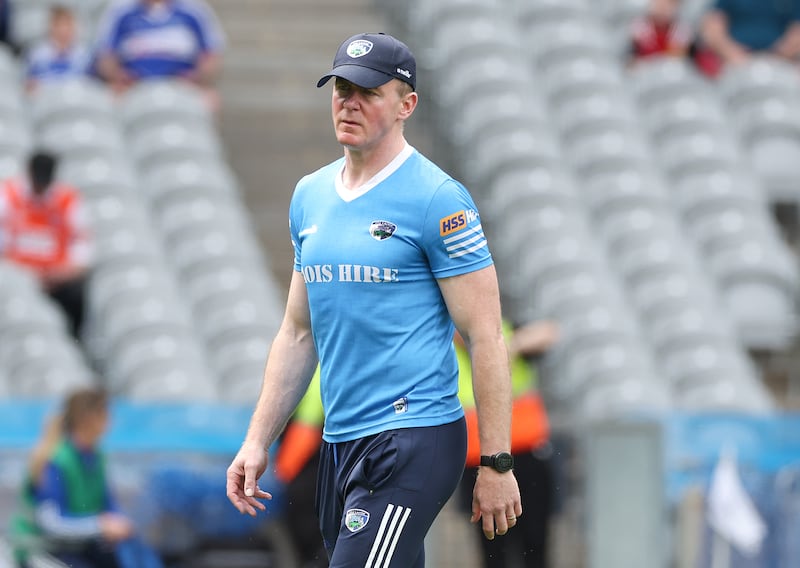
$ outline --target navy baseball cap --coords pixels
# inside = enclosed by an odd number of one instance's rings
[[[401,80],[415,89],[416,77],[416,63],[413,54],[405,44],[390,35],[382,33],[362,33],[345,40],[339,48],[334,59],[332,71],[318,81],[317,86],[321,87],[332,77],[339,77],[361,87],[369,89],[382,85],[394,78]]]

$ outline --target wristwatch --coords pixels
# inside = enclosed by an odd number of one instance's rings
[[[514,458],[509,452],[500,452],[493,455],[480,455],[480,465],[491,467],[501,473],[509,472],[514,466]]]

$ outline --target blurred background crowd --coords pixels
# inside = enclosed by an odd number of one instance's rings
[[[478,205],[498,270],[515,382],[514,441],[527,521],[497,547],[484,549],[457,493],[431,532],[428,557],[433,568],[482,566],[592,568],[800,567],[800,361],[797,341],[800,229],[800,0],[0,0],[0,556],[0,565],[231,568],[325,566],[313,511],[314,470],[323,417],[314,385],[272,453],[274,468],[260,485],[276,494],[266,516],[242,519],[224,498],[224,471],[246,428],[293,264],[286,222],[289,196],[299,177],[342,154],[329,129],[329,91],[313,87],[342,38],[363,31],[389,31],[411,46],[420,67],[418,115],[408,125],[408,140],[468,186]],[[467,363],[461,357],[462,402],[471,411]]]

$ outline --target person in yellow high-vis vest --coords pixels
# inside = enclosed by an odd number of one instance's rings
[[[510,358],[514,401],[512,412],[511,448],[525,514],[518,518],[517,529],[493,540],[480,538],[484,568],[518,565],[513,559],[518,559],[525,568],[544,568],[547,564],[548,527],[552,498],[552,477],[550,460],[549,425],[546,409],[537,390],[536,372],[529,360],[543,354],[558,340],[558,330],[554,323],[547,321],[530,323],[513,330],[509,321],[504,321],[504,330]],[[460,487],[461,505],[470,511],[476,469],[480,464],[480,450],[477,417],[472,386],[472,372],[469,354],[461,338],[456,334],[455,345],[459,368],[459,397],[466,413],[468,437],[466,469]]]

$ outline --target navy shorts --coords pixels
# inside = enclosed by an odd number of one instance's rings
[[[342,443],[323,443],[317,484],[316,507],[323,539],[330,561],[330,568],[420,568],[424,566],[424,538],[439,512],[456,489],[463,471],[466,455],[466,428],[464,419],[440,426],[398,429]]]

